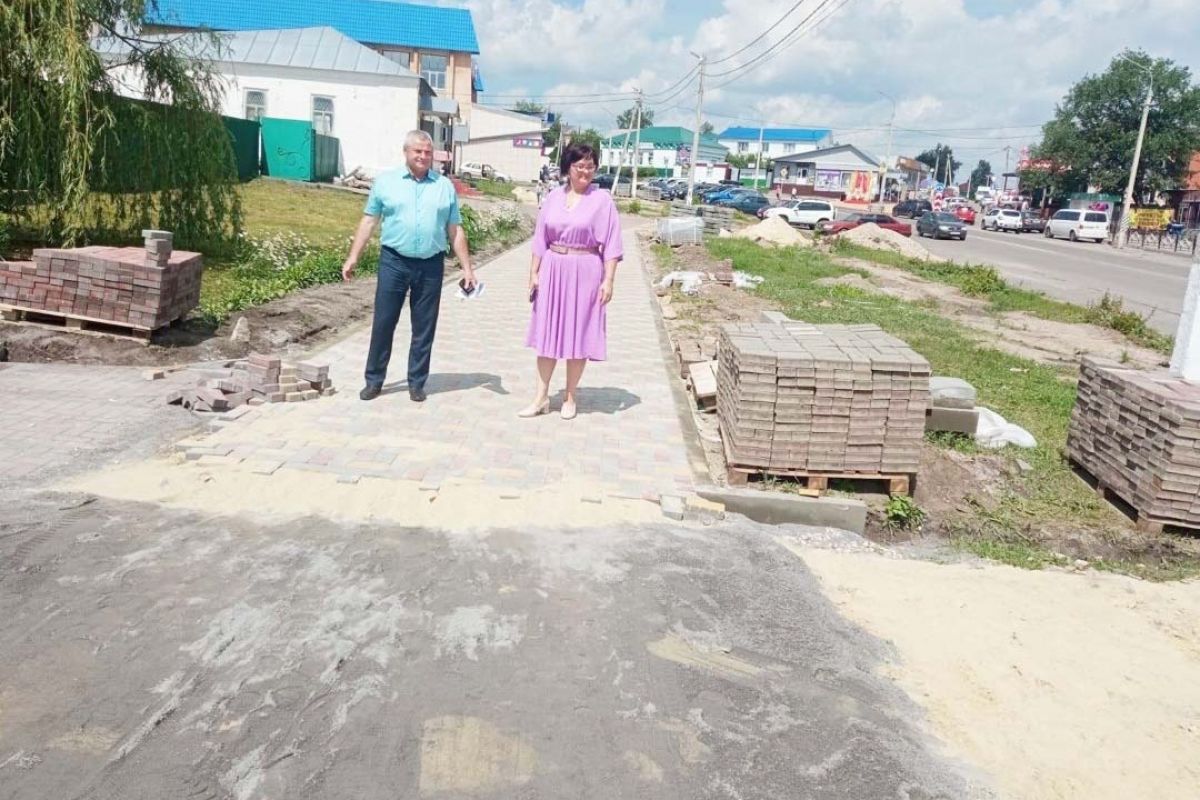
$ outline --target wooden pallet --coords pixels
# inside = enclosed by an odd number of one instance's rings
[[[1090,488],[1102,499],[1132,521],[1135,529],[1142,533],[1159,534],[1167,532],[1189,535],[1200,535],[1200,525],[1176,519],[1163,518],[1142,513],[1119,493],[1091,472],[1082,464],[1074,459],[1068,458],[1069,465],[1074,474]]]
[[[769,469],[733,464],[728,444],[722,434],[722,441],[725,452],[727,482],[729,486],[746,486],[752,479],[761,480],[765,478],[784,479],[802,484],[803,491],[799,493],[811,496],[819,496],[828,491],[830,481],[849,482],[857,484],[874,484],[876,489],[881,489],[888,495],[909,495],[915,482],[914,475],[852,472],[832,472],[801,470]]]
[[[0,320],[32,327],[94,335],[123,338],[132,340],[148,345],[155,330],[113,321],[72,314],[0,304]]]

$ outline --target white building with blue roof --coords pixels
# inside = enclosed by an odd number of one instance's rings
[[[764,158],[774,158],[815,149],[831,143],[831,130],[810,128],[775,128],[743,126],[734,126],[726,129],[717,135],[719,142],[735,155],[754,155],[760,152],[760,140]]]

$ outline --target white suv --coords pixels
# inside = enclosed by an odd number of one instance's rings
[[[998,231],[1011,231],[1020,235],[1023,229],[1023,219],[1020,211],[1012,209],[991,208],[983,217],[980,223],[981,228],[985,230],[990,229]]]
[[[819,223],[835,220],[835,210],[831,203],[821,200],[791,200],[779,206],[769,208],[764,210],[763,217],[774,216],[779,216],[791,224],[815,228]]]
[[[1048,221],[1044,230],[1044,237],[1051,238],[1064,235],[1072,241],[1089,238],[1101,243],[1107,238],[1109,221],[1107,213],[1102,211],[1089,211],[1074,209],[1064,209],[1059,211]]]

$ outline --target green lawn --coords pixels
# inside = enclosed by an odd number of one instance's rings
[[[367,196],[336,189],[320,189],[313,186],[268,179],[257,179],[244,185],[242,189],[245,234],[254,239],[274,233],[293,232],[313,241],[350,238],[362,214]]]
[[[765,277],[757,292],[777,302],[788,316],[814,323],[874,323],[905,341],[930,361],[935,374],[961,377],[977,387],[979,402],[1033,433],[1039,446],[1030,451],[1012,449],[1011,457],[1023,459],[1034,468],[1027,476],[1015,478],[994,508],[966,513],[957,524],[957,542],[973,552],[1023,566],[1041,566],[1053,560],[1039,544],[1040,532],[1078,525],[1104,539],[1122,524],[1115,512],[1072,474],[1063,456],[1069,419],[1076,398],[1074,371],[1046,366],[979,344],[969,331],[938,314],[934,308],[848,287],[814,285],[817,279],[853,272],[819,250],[792,248],[764,248],[744,240],[710,238],[707,248],[716,259],[731,258],[736,269]],[[1151,560],[1149,564],[1119,563],[1108,566],[1151,577],[1175,577],[1200,572],[1200,561],[1184,553]],[[962,444],[941,436],[937,443],[962,448]],[[964,449],[974,449],[969,439]]]

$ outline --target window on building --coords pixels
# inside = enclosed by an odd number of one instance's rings
[[[334,100],[328,97],[314,96],[312,100],[312,121],[315,132],[324,135],[332,135],[334,128]]]
[[[379,52],[386,58],[394,62],[407,69],[410,68],[411,60],[411,51],[399,49],[383,49]]]
[[[795,143],[783,143],[783,152],[786,154],[794,153],[796,149]]]
[[[248,120],[258,120],[266,115],[266,92],[263,90],[255,90],[249,89],[245,91],[244,118]]]
[[[749,150],[749,142],[745,141],[739,141],[737,144],[737,149],[739,153],[747,153]]]
[[[446,89],[447,83],[448,56],[422,53],[420,57],[420,74],[434,90]]]

